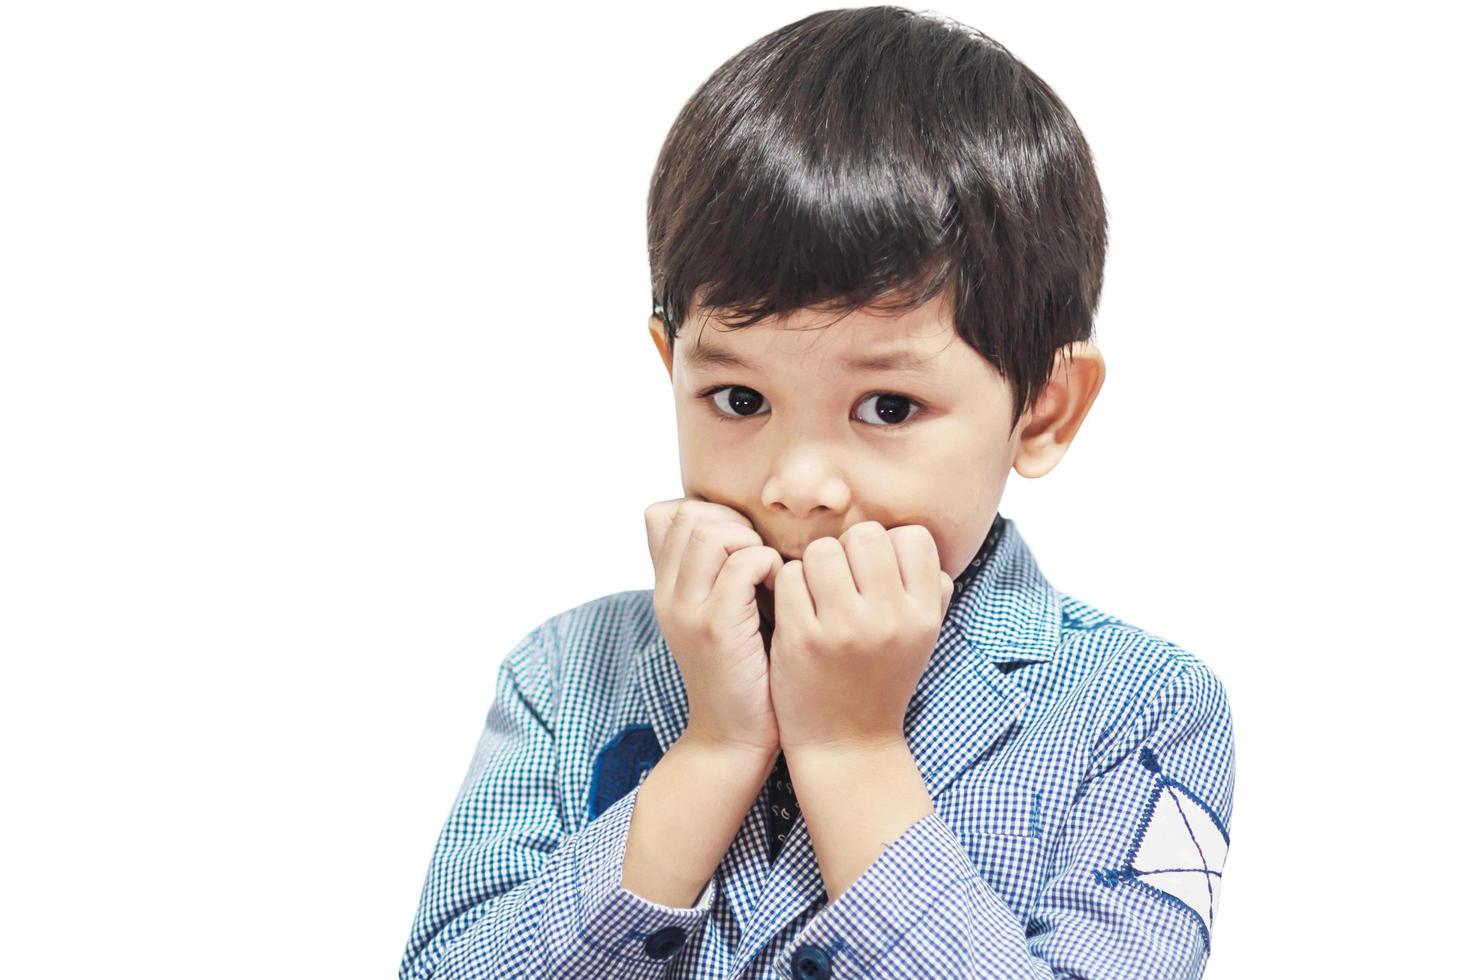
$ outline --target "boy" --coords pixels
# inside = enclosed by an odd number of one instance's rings
[[[1102,356],[1089,342],[1106,249],[1106,214],[1087,145],[1055,93],[1000,46],[971,29],[892,6],[818,12],[759,40],[718,69],[683,108],[663,148],[650,190],[649,227],[655,310],[648,327],[675,391],[684,497],[646,510],[655,588],[610,595],[555,615],[527,635],[503,662],[479,747],[434,852],[400,977],[875,977],[1200,977],[1206,963],[1227,847],[1234,772],[1230,713],[1221,682],[1189,652],[1052,588],[1013,522],[996,513],[1009,470],[1039,478],[1062,458],[1105,379]]]

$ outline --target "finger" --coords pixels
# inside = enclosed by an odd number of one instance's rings
[[[852,574],[846,549],[834,536],[813,540],[803,552],[804,577],[817,619],[822,619],[852,610],[860,597]]]
[[[940,558],[935,540],[926,526],[912,524],[893,528],[889,532],[901,575],[903,590],[919,599],[934,597],[939,582]]]
[[[681,557],[672,593],[678,601],[688,603],[705,602],[712,594],[717,578],[731,555],[740,550],[763,545],[760,536],[752,529],[726,519],[718,520],[705,519],[693,524],[688,535],[684,553]]]
[[[945,618],[948,610],[954,590],[954,586],[953,579],[944,571],[939,570],[939,574],[941,578],[940,585],[940,618]]]
[[[807,572],[805,562],[798,559],[793,559],[783,563],[776,576],[774,590],[775,622],[795,631],[813,629],[817,622],[816,609],[807,582]]]
[[[653,503],[646,508],[644,515],[648,541],[648,548],[653,567],[658,567],[665,539],[682,498],[677,498]]]
[[[850,526],[839,539],[844,546],[851,575],[859,595],[876,598],[902,589],[899,566],[892,539],[884,526],[876,521],[866,521]]]
[[[682,501],[677,501],[677,505],[672,511],[671,519],[661,541],[660,548],[655,561],[656,587],[661,594],[667,596],[674,594],[674,587],[690,533],[695,521],[694,513]]]
[[[708,499],[698,494],[692,494],[685,498],[687,505],[692,508],[703,520],[727,521],[751,528],[755,527],[745,514],[735,508]]]
[[[653,503],[646,508],[645,517],[649,551],[654,565],[663,551],[665,539],[677,513],[683,509],[700,519],[726,520],[752,528],[753,524],[745,515],[733,508],[712,502],[698,494]]]
[[[741,547],[727,556],[718,573],[709,594],[711,601],[724,603],[729,608],[740,608],[745,602],[754,601],[758,585],[775,580],[783,564],[782,556],[777,550],[761,544]]]
[[[658,581],[675,582],[691,527],[707,520],[752,528],[746,517],[731,508],[694,497],[685,497],[656,503],[647,509],[647,526],[652,545],[652,553]],[[677,557],[673,559],[667,545],[673,529],[677,527],[676,517],[684,515],[678,546],[673,552]]]

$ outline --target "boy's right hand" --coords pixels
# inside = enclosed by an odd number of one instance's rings
[[[767,546],[745,516],[730,507],[704,500],[684,497],[650,504],[644,515],[655,576],[654,607],[658,622],[681,672],[689,699],[688,733],[717,747],[746,749],[773,757],[779,749],[779,734],[769,692],[767,640],[772,627],[763,628],[756,596],[760,583],[771,590],[784,559],[776,549]]]

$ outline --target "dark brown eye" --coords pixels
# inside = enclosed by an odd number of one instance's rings
[[[756,411],[758,404],[763,401],[763,396],[751,388],[735,385],[727,385],[704,393],[704,397],[709,397],[723,417],[750,417],[761,412]],[[732,409],[733,415],[722,411],[723,402],[727,403],[726,407]]]
[[[916,406],[915,402],[905,396],[893,393],[877,393],[862,400],[861,406],[872,399],[876,399],[875,411],[880,421],[876,424],[892,429],[907,422],[915,415],[909,409]]]

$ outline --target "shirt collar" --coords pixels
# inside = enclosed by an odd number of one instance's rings
[[[1016,523],[998,514],[972,564],[956,579],[945,622],[958,631],[978,657],[995,663],[1052,661],[1061,636],[1061,597],[1044,576]]]

